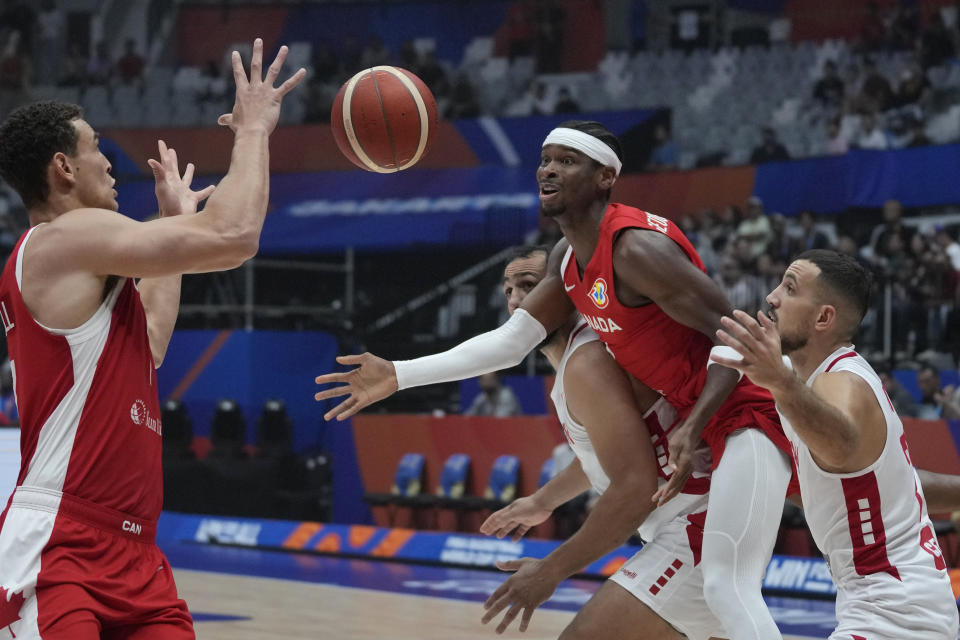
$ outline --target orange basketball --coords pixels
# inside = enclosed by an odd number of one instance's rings
[[[391,173],[412,167],[428,153],[438,125],[438,114],[435,100],[429,88],[414,74],[404,69],[390,66],[376,66],[357,73],[341,87],[335,99],[331,114],[331,124],[337,146],[348,159],[362,169],[380,173]]]

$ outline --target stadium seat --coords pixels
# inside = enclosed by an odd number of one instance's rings
[[[435,529],[446,529],[453,528],[460,531],[464,504],[463,499],[469,488],[471,457],[467,454],[457,453],[449,456],[444,463],[434,494],[422,493],[414,501],[417,506],[433,509],[433,523]],[[449,520],[444,518],[445,522],[441,522],[441,510],[453,512],[452,526],[448,526]]]
[[[388,493],[370,492],[364,494],[364,500],[372,507],[384,506],[388,508],[387,517],[389,526],[393,526],[396,513],[395,507],[416,507],[425,481],[425,456],[420,453],[406,453],[400,458],[395,471],[393,485]]]
[[[502,508],[514,500],[517,494],[520,466],[518,458],[513,455],[505,454],[496,458],[491,469],[483,496],[468,496],[464,498],[464,508],[470,510],[481,510],[485,509],[494,510]]]

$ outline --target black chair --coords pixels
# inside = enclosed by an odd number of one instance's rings
[[[212,446],[209,456],[213,458],[242,458],[246,457],[244,449],[246,438],[246,423],[241,410],[237,403],[231,399],[221,399],[218,404],[211,425],[211,442]]]

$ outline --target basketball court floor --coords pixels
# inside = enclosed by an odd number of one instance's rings
[[[504,574],[483,570],[469,570],[178,542],[162,546],[174,568],[181,595],[187,602],[195,618],[199,640],[259,640],[263,638],[305,639],[410,640],[495,639],[494,624],[481,625],[482,603],[504,579]],[[538,640],[554,639],[602,582],[591,580],[567,580],[534,615],[529,630],[521,635],[514,624],[502,637]],[[771,610],[787,640],[820,640],[828,637],[835,624],[833,601],[789,598],[767,598]]]

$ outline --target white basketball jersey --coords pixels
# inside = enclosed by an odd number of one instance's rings
[[[589,437],[587,429],[572,418],[568,409],[564,389],[566,383],[565,368],[570,357],[582,345],[599,340],[598,336],[582,319],[572,330],[564,353],[557,368],[555,380],[551,395],[568,442],[578,458],[585,473],[596,491],[603,494],[610,482],[602,467]],[[641,538],[647,541],[652,540],[661,525],[684,513],[691,513],[706,506],[710,467],[709,450],[704,445],[695,457],[695,470],[684,491],[664,505],[655,509],[638,529]],[[664,398],[660,398],[644,415],[658,459],[658,485],[664,484],[669,476],[667,436],[678,422],[677,411]],[[650,500],[650,496],[639,496],[636,498]]]
[[[841,347],[824,360],[806,382],[810,387],[821,373],[842,371],[856,374],[870,385],[886,419],[887,437],[883,452],[874,463],[859,472],[836,474],[822,470],[785,416],[781,415],[784,431],[791,442],[808,525],[819,548],[825,555],[838,590],[837,613],[840,624],[862,629],[869,618],[876,637],[906,638],[905,631],[913,631],[912,637],[956,639],[957,611],[944,561],[927,510],[919,480],[912,464],[902,423],[871,366],[850,347]]]

